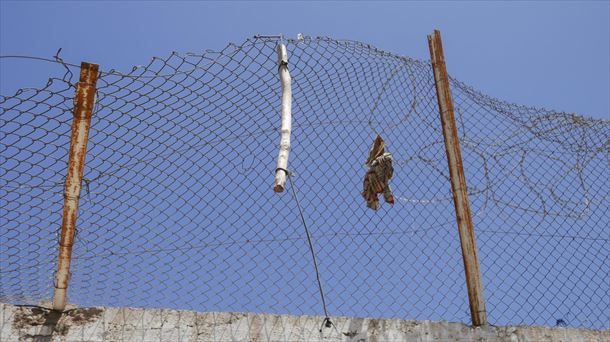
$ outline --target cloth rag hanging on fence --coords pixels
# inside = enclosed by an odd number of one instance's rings
[[[364,178],[362,195],[367,202],[367,207],[378,211],[379,203],[378,194],[382,193],[386,202],[392,204],[394,203],[394,198],[390,187],[389,182],[393,175],[392,154],[385,151],[385,142],[378,134],[369,153],[366,164],[369,168]]]

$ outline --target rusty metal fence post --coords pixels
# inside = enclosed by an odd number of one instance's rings
[[[95,100],[96,86],[99,65],[82,62],[79,82],[76,88],[74,114],[71,132],[71,139],[68,164],[68,170],[65,184],[63,214],[60,240],[59,245],[58,266],[54,288],[53,310],[63,311],[66,304],[67,291],[70,274],[71,257],[74,240],[79,198],[80,194],[91,118]]]
[[[451,185],[460,239],[466,279],[472,323],[475,326],[487,325],[487,320],[482,281],[477,253],[476,243],[467,191],[467,186],[464,173],[454,114],[452,99],[441,40],[440,31],[435,30],[433,34],[428,36],[428,40],[440,114],[450,175]]]

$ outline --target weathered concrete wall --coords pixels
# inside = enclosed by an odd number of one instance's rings
[[[587,341],[610,342],[610,330],[598,331],[579,329],[532,327],[490,327],[474,328],[458,323],[423,321],[383,320],[339,317],[331,319],[336,327],[320,329],[323,317],[229,313],[201,313],[182,311],[151,309],[111,308],[87,308],[73,309],[61,315],[46,309],[0,304],[0,341],[60,341],[64,342],[81,341],[327,341],[362,342],[401,341],[508,341],[512,342],[533,341]]]

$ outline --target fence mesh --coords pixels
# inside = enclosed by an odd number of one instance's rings
[[[280,82],[277,74],[277,39],[256,37],[216,52],[168,55],[126,72],[110,70],[101,73],[89,140],[67,301],[82,306],[124,306],[295,314],[323,314],[304,229],[291,190],[279,194],[272,192],[279,139]],[[330,315],[388,318],[470,321],[464,274],[432,72],[429,63],[391,54],[360,42],[308,37],[287,41],[293,96],[293,133],[289,165],[313,239]],[[478,245],[489,320],[492,324],[563,325],[592,328],[609,328],[609,188],[610,122],[503,102],[482,94],[452,78],[451,84]],[[65,75],[50,79],[46,86],[0,97],[1,151],[0,302],[37,304],[52,297],[75,86],[79,72],[68,70]],[[383,202],[379,211],[369,210],[360,194],[368,150],[378,133],[394,157],[394,176],[390,182],[397,202],[392,206]]]

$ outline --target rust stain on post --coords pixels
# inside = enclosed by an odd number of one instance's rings
[[[433,34],[428,36],[428,40],[436,88],[440,114],[450,174],[451,184],[464,264],[472,322],[474,326],[486,325],[487,321],[482,282],[477,252],[476,243],[467,192],[467,187],[463,167],[449,83],[444,57],[440,32],[436,29]]]
[[[58,268],[55,281],[53,310],[64,310],[66,302],[68,284],[70,275],[70,268],[72,248],[74,242],[75,228],[77,218],[78,204],[81,188],[91,116],[95,100],[96,84],[98,73],[98,65],[84,62],[81,65],[80,79],[76,89],[75,104],[68,164],[68,171],[65,184],[63,214],[59,247]]]

